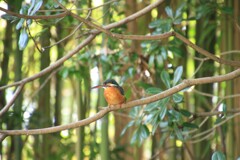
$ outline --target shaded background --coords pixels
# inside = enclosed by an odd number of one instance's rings
[[[169,159],[211,159],[214,153],[223,154],[229,159],[235,159],[240,156],[240,136],[239,116],[228,120],[227,118],[239,112],[240,98],[240,77],[235,80],[221,83],[200,85],[146,106],[140,106],[127,110],[122,110],[110,113],[100,120],[81,128],[63,131],[52,134],[28,136],[29,135],[7,137],[1,144],[0,151],[3,159],[79,159],[125,159]],[[103,90],[90,90],[91,86],[97,85],[109,78],[115,78],[124,89],[128,101],[139,99],[172,87],[187,78],[196,78],[223,74],[233,71],[233,67],[220,64],[208,59],[185,45],[179,40],[173,37],[157,41],[139,41],[121,40],[100,34],[77,54],[68,60],[60,67],[49,74],[27,84],[9,111],[0,119],[1,129],[34,129],[65,124],[86,118],[93,115],[99,111],[99,107],[107,106],[103,96]],[[239,20],[240,5],[238,0],[219,1],[215,0],[211,1],[203,0],[195,1],[181,0],[169,1],[164,2],[156,8],[138,19],[111,30],[113,33],[142,35],[151,34],[161,34],[173,30],[183,35],[195,44],[220,57],[232,60],[240,60],[240,33]],[[84,25],[79,26],[80,22],[70,16],[58,19],[38,20],[11,19],[11,20],[0,19],[0,59],[1,65],[0,76],[0,87],[33,75],[63,56],[84,40],[90,29]],[[140,10],[154,1],[147,0],[93,1],[89,0],[77,1],[70,1],[60,0],[65,7],[99,25],[106,25],[120,20]],[[0,6],[17,13],[28,14],[31,7],[35,5],[36,13],[44,15],[57,14],[63,11],[57,4],[51,1],[33,1],[7,0],[0,2]],[[11,98],[15,88],[13,87],[0,91],[0,107],[2,108]],[[212,111],[224,111],[225,114],[214,116],[204,115],[191,120],[192,113],[207,113]],[[202,123],[204,124],[193,134],[187,131],[197,128]],[[227,122],[214,129],[211,129],[224,120]],[[73,35],[68,38],[64,39],[67,35]],[[206,122],[202,122],[207,116]]]

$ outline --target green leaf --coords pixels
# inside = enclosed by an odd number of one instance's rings
[[[152,21],[151,24],[150,22],[148,27],[151,29],[155,28],[159,26],[160,26],[161,22],[161,20],[159,19],[154,21]]]
[[[27,25],[30,25],[32,23],[32,19],[28,19],[27,21]]]
[[[170,18],[174,18],[172,9],[168,6],[165,8],[166,13]]]
[[[180,109],[179,112],[186,117],[190,117],[192,115],[189,111],[184,109]]]
[[[152,68],[154,64],[155,55],[151,54],[149,58],[148,64],[150,68]]]
[[[29,8],[28,9],[28,14],[29,16],[35,4],[35,0],[31,0],[31,4]]]
[[[159,116],[161,120],[163,120],[167,112],[167,107],[166,106],[162,106],[161,109],[160,115]]]
[[[217,117],[216,121],[214,122],[214,126],[215,125],[221,122],[226,118],[224,117]]]
[[[159,124],[160,128],[164,128],[168,127],[168,123],[169,125],[168,121],[161,121]]]
[[[175,103],[179,103],[183,101],[183,96],[180,94],[177,93],[173,95],[173,99]]]
[[[121,136],[122,136],[126,133],[127,129],[135,124],[135,121],[130,121],[123,129],[120,135]]]
[[[181,49],[178,48],[180,47],[171,46],[170,48],[169,46],[169,50],[176,56],[179,57],[183,57],[183,53]]]
[[[9,20],[13,21],[18,19],[20,18],[7,14],[3,14],[1,17],[2,19]]]
[[[144,48],[148,48],[151,44],[151,42],[149,41],[145,41],[141,43],[141,47]]]
[[[23,24],[25,20],[26,19],[21,18],[17,24],[16,26],[16,30],[20,30],[18,29],[22,28]]]
[[[25,4],[23,5],[22,6],[19,12],[21,14],[25,14],[23,15],[27,14],[29,6],[30,5]]]
[[[156,122],[157,123],[153,123],[152,126],[153,126],[152,129],[152,135],[154,135],[156,131],[159,126],[160,125]],[[157,120],[157,117],[156,118]]]
[[[175,86],[179,81],[182,75],[183,71],[183,67],[182,66],[178,66],[175,71],[174,73],[173,86]]]
[[[187,5],[186,4],[184,1],[177,9],[175,14],[175,18],[178,18],[182,16],[182,14],[183,10],[182,12],[183,8]]]
[[[219,151],[215,151],[212,156],[211,159],[212,160],[226,160],[226,159],[225,155],[221,152]]]
[[[156,109],[159,105],[158,106],[158,101],[148,104],[147,105],[144,109],[145,112],[150,112],[154,109]]]
[[[141,107],[137,106],[139,107],[133,107],[130,111],[129,116],[133,118],[136,118],[139,114]]]
[[[157,56],[156,54],[157,65],[159,66],[163,66],[164,64],[163,60],[163,56],[159,54]]]
[[[39,0],[34,6],[33,10],[31,11],[29,15],[33,15],[39,10],[42,5],[43,1],[41,0]]]
[[[28,35],[24,27],[21,31],[18,43],[19,47],[20,50],[26,49],[24,48],[27,46],[28,40]]]
[[[174,110],[169,110],[168,113],[169,117],[168,121],[169,119],[169,124],[172,122],[178,122],[176,123],[181,124],[183,120],[183,118],[181,114],[181,113],[178,112]]]
[[[146,92],[146,93],[151,94],[157,94],[162,92],[163,91],[159,88],[153,87],[151,87],[147,89]]]
[[[137,86],[142,88],[145,89],[152,87],[152,85],[144,82],[143,81],[139,81],[138,83],[137,81]]]
[[[144,140],[148,137],[150,132],[149,131],[146,125],[140,125],[138,129],[134,131],[133,135],[130,142],[132,144],[138,144],[136,145],[140,146]]]
[[[226,14],[233,14],[233,8],[231,7],[225,6],[221,8],[221,11]]]
[[[138,134],[137,130],[135,130],[130,141],[130,144],[136,144],[138,139],[139,139],[139,132]]]
[[[132,91],[130,88],[125,91],[125,95],[126,99],[129,99],[131,97]]]
[[[155,115],[159,114],[159,110],[154,110],[152,111],[147,114],[146,113],[146,118],[144,122],[147,124],[148,123],[152,124],[153,126],[154,121],[157,120],[158,116]],[[154,118],[157,117],[156,119]]]
[[[160,107],[166,106],[168,103],[170,99],[171,98],[167,97],[161,100],[159,100],[158,105]]]
[[[167,50],[165,47],[162,47],[161,50],[161,54],[164,60],[166,60],[168,55]]]
[[[178,139],[182,141],[184,140],[182,133],[182,131],[178,128],[177,124],[174,124],[174,131]]]
[[[161,72],[161,78],[166,87],[169,88],[171,87],[170,82],[170,78],[169,73],[164,70]]]
[[[181,24],[182,20],[182,17],[177,17],[179,18],[175,18],[173,22],[173,24],[178,25],[176,24]]]
[[[193,123],[185,122],[182,124],[183,126],[189,128],[198,129],[199,127],[199,126]]]
[[[140,128],[140,135],[142,139],[146,139],[148,137],[150,133],[148,127],[145,125],[141,125]]]
[[[154,40],[151,44],[149,49],[151,53],[152,52],[158,50],[160,46],[158,41],[155,41],[154,43]]]
[[[64,67],[60,70],[59,74],[63,77],[61,78],[67,78],[69,74],[69,69],[65,67]]]

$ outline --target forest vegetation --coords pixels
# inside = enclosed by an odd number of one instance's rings
[[[0,68],[0,159],[15,160],[33,159],[38,160],[62,159],[71,160],[85,160],[89,159],[114,160],[203,160],[210,159],[215,160],[240,159],[240,25],[240,0],[234,0],[124,0],[0,0]],[[115,79],[124,90],[127,101],[121,105],[108,106],[103,95],[103,89],[91,90],[92,86],[101,84],[108,79]]]

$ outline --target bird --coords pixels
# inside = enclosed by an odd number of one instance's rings
[[[91,89],[100,88],[104,88],[104,94],[105,100],[107,101],[109,108],[112,105],[120,105],[126,102],[126,97],[124,95],[124,91],[122,87],[120,86],[119,85],[114,79],[108,79],[102,83],[104,84],[102,85],[98,85],[91,88]]]

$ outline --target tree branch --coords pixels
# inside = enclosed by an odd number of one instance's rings
[[[21,88],[27,83],[41,77],[42,76],[53,71],[55,69],[62,65],[63,63],[74,55],[80,50],[88,44],[95,38],[97,34],[101,33],[100,31],[96,30],[93,32],[81,43],[74,49],[64,56],[49,66],[42,70],[38,73],[32,76],[21,80],[11,84],[0,87],[0,91],[1,90],[11,87],[20,85],[23,86],[19,88],[23,89]],[[158,2],[153,3],[139,11],[134,14],[133,14],[118,22],[110,24],[105,27],[106,29],[110,29],[116,27],[133,20],[145,14],[150,11],[157,6],[163,2],[163,0],[156,1]],[[18,16],[21,18],[29,18],[27,19],[42,18],[39,16],[27,16],[15,13],[12,12],[0,7],[0,10],[7,11],[5,12],[13,15]],[[2,114],[6,112],[11,106],[12,105],[19,94],[20,93],[17,93],[13,95],[15,95],[9,103],[0,111]],[[71,12],[66,10],[65,14],[67,15],[67,13],[71,13]],[[82,18],[82,19],[86,20],[83,18]]]
[[[234,71],[224,75],[221,75],[212,77],[208,77],[193,79],[183,80],[183,82],[169,89],[158,94],[137,100],[131,101],[125,104],[113,106],[114,107],[108,107],[100,111],[93,116],[79,121],[64,125],[57,126],[53,127],[39,129],[25,130],[0,130],[0,133],[8,135],[28,135],[41,134],[45,134],[57,132],[64,130],[76,128],[89,124],[96,121],[101,118],[108,113],[108,112],[122,109],[131,108],[137,106],[148,104],[154,102],[172,95],[188,87],[195,85],[220,82],[231,80],[240,76],[240,69],[238,69]]]
[[[9,109],[14,103],[14,102],[18,96],[21,92],[24,86],[24,84],[20,84],[22,85],[18,86],[12,98],[9,103],[8,103],[1,109],[0,113],[0,117],[9,110]]]
[[[1,7],[0,6],[0,10],[12,16],[19,17],[17,18],[32,19],[51,19],[62,18],[68,15],[68,12],[64,12],[59,14],[53,15],[46,15],[48,16],[44,15],[34,15],[32,16],[21,14],[14,12],[11,11],[3,8]]]
[[[65,61],[70,58],[77,53],[78,53],[78,51],[93,40],[97,34],[101,33],[100,31],[96,30],[94,30],[88,38],[87,38],[73,50],[71,51],[65,56],[55,62],[51,65],[40,72],[30,77],[24,79],[20,81],[7,85],[0,87],[0,90],[19,85],[23,83],[24,82],[26,83],[34,80],[50,72],[64,63],[64,61]],[[139,11],[119,21],[108,25],[103,28],[108,29],[109,29],[120,26],[124,24],[134,20],[139,17],[145,14],[150,11],[154,8],[161,4],[163,1],[164,0],[160,0],[154,3],[153,3]]]

